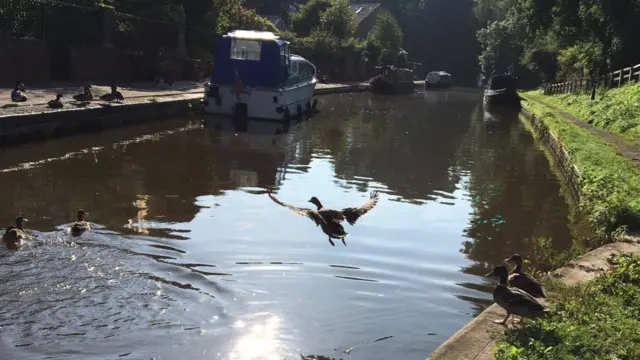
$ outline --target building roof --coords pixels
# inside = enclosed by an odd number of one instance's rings
[[[355,13],[356,17],[356,25],[358,24],[370,15],[374,10],[380,6],[380,3],[370,2],[355,2],[350,4],[351,9]]]

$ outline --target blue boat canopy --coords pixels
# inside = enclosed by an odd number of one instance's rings
[[[290,53],[289,44],[279,36],[269,32],[265,32],[241,30],[235,30],[219,37],[216,43],[214,67],[211,83],[223,86],[237,84],[239,80],[244,86],[255,87],[276,88],[286,81],[289,76]]]

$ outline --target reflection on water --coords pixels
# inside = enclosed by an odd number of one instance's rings
[[[19,211],[30,219],[29,229],[35,237],[17,252],[0,247],[0,329],[0,357],[4,359],[74,358],[253,359],[312,358],[337,358],[364,359],[422,359],[491,302],[491,284],[480,275],[513,252],[530,253],[534,236],[552,237],[555,248],[570,247],[567,206],[544,156],[514,116],[501,114],[488,122],[482,110],[480,93],[452,91],[397,97],[357,94],[322,97],[319,115],[285,131],[274,124],[248,122],[239,133],[228,119],[175,120],[7,149],[0,161],[0,184],[4,190],[0,215],[8,225]],[[318,196],[326,207],[339,209],[366,201],[371,191],[381,192],[377,207],[361,219],[350,233],[348,247],[331,247],[313,223],[285,208],[274,205],[264,191],[269,187],[277,188],[278,199],[303,207],[311,196]],[[92,213],[93,230],[73,239],[67,230],[79,207]]]

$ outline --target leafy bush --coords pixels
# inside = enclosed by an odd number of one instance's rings
[[[519,328],[506,330],[498,343],[496,354],[496,360],[535,360],[552,359],[573,360],[640,359],[640,279],[640,255],[623,255],[612,259],[613,269],[611,273],[602,276],[583,286],[562,289],[553,301],[556,305],[548,317],[531,321]]]
[[[332,6],[332,2],[329,0],[311,0],[300,8],[293,17],[292,21],[293,25],[293,29],[296,34],[301,37],[305,37],[310,36],[314,29],[320,28],[321,22],[321,17],[323,13]]]
[[[355,19],[355,15],[351,9],[348,0],[335,0],[329,8],[321,14],[321,26],[323,30],[340,40],[346,39],[352,36],[356,26]]]

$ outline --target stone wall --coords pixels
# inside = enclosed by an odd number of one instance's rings
[[[131,57],[123,51],[112,46],[88,45],[74,45],[70,47],[70,73],[72,81],[84,81],[107,82],[129,80],[134,78],[134,67]]]
[[[580,199],[580,189],[579,185],[580,171],[573,163],[569,154],[564,147],[552,132],[547,127],[543,121],[523,107],[522,112],[523,117],[528,120],[533,127],[536,134],[545,145],[552,153],[553,160],[562,173],[563,177],[569,188],[576,203],[579,203]]]

